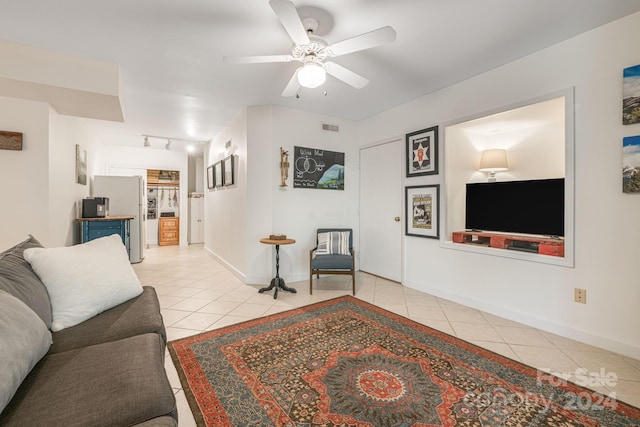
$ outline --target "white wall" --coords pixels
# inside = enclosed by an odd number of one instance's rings
[[[49,204],[50,208],[49,217],[50,237],[56,246],[69,246],[80,242],[79,224],[74,220],[81,216],[81,200],[89,195],[89,178],[92,172],[92,163],[87,161],[87,185],[76,184],[75,165],[77,143],[87,152],[87,158],[95,155],[95,145],[86,127],[86,123],[84,119],[60,115],[51,108],[50,113],[49,154]]]
[[[85,127],[82,120],[58,114],[46,103],[8,98],[0,98],[0,130],[23,132],[23,151],[0,150],[0,179],[3,183],[0,213],[0,222],[3,226],[0,235],[0,248],[8,248],[32,234],[46,246],[69,246],[78,241],[77,208],[80,200],[89,195],[89,187],[75,183],[75,144],[81,144],[87,151],[89,160],[94,153],[92,140]],[[90,173],[91,162],[87,167]]]
[[[355,123],[334,118],[275,106],[249,107],[224,130],[210,145],[205,164],[209,166],[224,157],[224,144],[231,139],[237,162],[237,184],[231,187],[205,191],[205,246],[247,283],[268,284],[275,273],[273,247],[259,243],[260,239],[276,233],[285,234],[297,241],[294,245],[282,246],[280,250],[280,273],[288,281],[305,280],[309,274],[309,251],[314,245],[314,232],[317,227],[353,227],[357,240],[358,218],[357,208],[359,181]],[[280,189],[280,147],[289,152],[292,166],[294,146],[317,148],[345,153],[345,191],[340,191],[293,188],[293,165],[289,171],[288,187]],[[325,132],[321,130],[322,123],[339,124],[341,133]]]
[[[247,190],[248,186],[246,169],[247,159],[247,113],[244,109],[241,114],[232,121],[230,125],[214,138],[205,151],[205,163],[207,167],[223,159],[230,154],[235,155],[235,185],[212,189],[205,189],[205,215],[204,219],[205,229],[205,247],[213,256],[221,261],[235,274],[244,280],[247,274],[246,238],[249,220],[254,214],[247,213]],[[225,145],[230,140],[232,145],[231,150],[226,150]]]
[[[49,145],[49,106],[45,103],[0,97],[0,130],[23,133],[23,147],[22,151],[0,150],[0,180],[3,184],[0,201],[0,251],[8,248],[24,240],[31,233],[45,245],[51,244],[48,219],[49,207],[48,155]]]
[[[621,193],[621,143],[624,136],[640,134],[640,125],[621,126],[622,69],[640,63],[637,50],[629,48],[628,41],[640,39],[640,12],[524,58],[429,95],[361,122],[359,144],[363,145],[383,138],[455,120],[575,86],[575,183],[575,269],[441,248],[439,241],[409,237],[404,237],[404,284],[476,307],[512,319],[640,359],[639,311],[637,307],[640,296],[638,261],[640,252],[636,237],[640,235],[640,223],[637,219],[640,203],[640,198]],[[584,305],[572,302],[574,287],[586,288],[588,303]],[[440,182],[442,171],[438,177],[405,179],[405,185]]]

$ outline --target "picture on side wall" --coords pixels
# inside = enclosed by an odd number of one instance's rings
[[[406,176],[410,177],[438,174],[438,126],[433,127],[406,134]]]
[[[220,161],[214,165],[214,185],[217,189],[217,187],[222,187],[223,185],[223,163],[224,162]]]
[[[84,185],[87,185],[87,155],[86,151],[78,144],[76,144],[76,161],[75,165],[76,171],[76,183]]]
[[[214,166],[212,165],[207,168],[207,188],[212,190],[215,186],[214,177]]]
[[[623,72],[623,123],[624,125],[640,123],[640,65],[625,68]]]
[[[422,186],[411,186],[405,187],[405,235],[438,239],[439,237],[439,185],[424,185]]]
[[[336,190],[344,190],[345,154],[340,152],[335,152],[327,150],[294,146],[294,169],[293,188],[300,188],[327,189]]]
[[[234,184],[234,156],[230,155],[223,160],[223,186],[229,186]]]
[[[623,156],[622,179],[623,193],[640,193],[640,135],[623,138]]]

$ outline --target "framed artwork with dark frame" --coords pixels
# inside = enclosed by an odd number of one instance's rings
[[[234,184],[234,177],[235,173],[234,166],[234,156],[230,155],[223,160],[223,186],[229,186]]]
[[[214,177],[214,187],[222,187],[223,185],[223,165],[222,161],[218,161],[217,163],[213,165]]]
[[[207,185],[208,189],[212,189],[215,187],[214,176],[214,165],[212,165],[207,168]]]
[[[438,174],[438,126],[434,126],[429,128],[406,134],[406,176],[409,177]]]
[[[420,237],[439,239],[439,185],[422,185],[420,186],[409,186],[405,187],[405,235]]]

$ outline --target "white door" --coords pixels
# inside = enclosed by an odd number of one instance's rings
[[[361,184],[360,199],[360,270],[395,281],[401,282],[402,262],[402,189],[403,141],[400,139],[366,148],[360,150],[360,180]]]
[[[204,242],[204,228],[203,219],[204,203],[203,205],[204,198],[198,197],[189,198],[190,202],[190,213],[189,211],[190,219],[189,242],[191,244]]]

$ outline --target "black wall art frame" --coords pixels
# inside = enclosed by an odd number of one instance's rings
[[[234,157],[235,156],[231,155],[227,157],[222,161],[223,167],[222,166],[223,180],[223,186],[229,186],[235,184],[234,178],[235,174],[234,163]]]
[[[423,185],[421,186],[409,186],[405,187],[405,235],[412,236],[439,239],[439,185]]]
[[[214,177],[214,187],[222,187],[223,185],[223,165],[222,161],[218,161],[213,167]]]
[[[212,165],[207,168],[207,185],[208,189],[212,189],[215,187],[214,176],[214,166]]]
[[[433,175],[438,174],[438,126],[434,126],[429,128],[406,134],[406,177],[412,177],[426,175]]]
[[[341,152],[336,152],[322,149],[294,146],[294,168],[293,187],[298,188],[340,190],[344,190],[345,186],[345,153]]]

